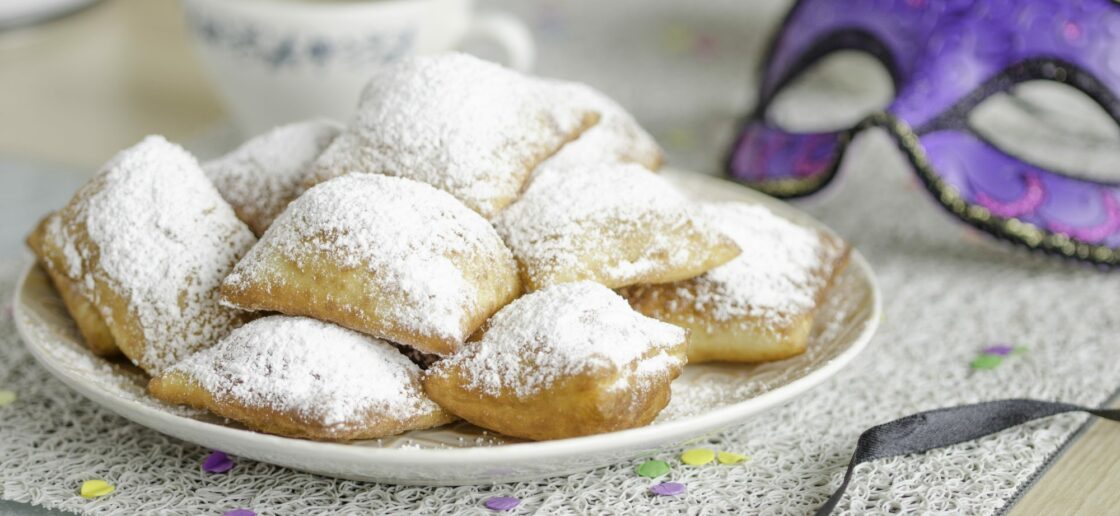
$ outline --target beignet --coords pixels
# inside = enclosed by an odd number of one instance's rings
[[[156,397],[167,402],[207,409],[221,416],[236,420],[257,431],[288,436],[321,440],[347,440],[377,438],[415,429],[429,428],[450,422],[454,419],[424,394],[420,384],[420,369],[389,343],[331,324],[303,317],[269,316],[251,322],[235,330],[213,347],[200,352],[169,368],[149,383],[149,390]]]
[[[774,214],[764,207],[742,203],[713,203],[702,206],[702,214],[734,239],[743,250],[739,257],[696,278],[668,284],[634,286],[620,291],[636,309],[649,316],[689,329],[691,334],[688,356],[691,363],[714,361],[753,362],[783,359],[802,353],[806,348],[816,311],[833,280],[845,267],[849,251],[847,244],[830,233],[800,226]]]
[[[247,224],[257,236],[261,235],[290,202],[303,192],[311,164],[335,138],[343,128],[339,123],[325,119],[315,119],[280,126],[249,140],[233,151],[219,158],[203,164],[203,169],[223,197],[233,208],[238,217]]]
[[[373,174],[351,174],[317,185],[292,202],[222,284],[223,302],[247,310],[261,310],[309,316],[412,347],[426,353],[446,355],[455,351],[488,317],[519,294],[521,289],[513,259],[490,223],[451,196],[426,184],[406,179]]]
[[[41,236],[31,239],[61,293],[93,351],[107,353],[110,339],[131,361],[153,375],[191,353],[211,345],[243,321],[244,315],[218,303],[218,285],[255,240],[249,228],[241,222],[204,174],[196,160],[188,152],[158,136],[151,136],[115,156],[56,216],[48,217]]]
[[[352,172],[392,175],[421,181],[446,191],[487,218],[513,201],[535,166],[597,121],[598,114],[558,100],[557,90],[547,83],[458,52],[434,56],[412,57],[380,69],[365,88],[356,114],[345,131],[336,139],[313,166],[311,182],[320,182]]]
[[[685,363],[686,330],[635,313],[621,297],[598,283],[580,282],[548,287],[515,300],[492,317],[477,338],[454,355],[435,363],[423,378],[426,392],[446,410],[476,425],[511,436],[539,440],[565,438],[625,429],[649,424],[669,401],[671,381],[679,375]]]
[[[536,174],[523,196],[494,219],[494,224],[517,260],[526,290],[535,290],[549,285],[582,280],[593,280],[612,288],[634,284],[671,282],[696,276],[737,256],[739,252],[737,245],[706,221],[694,215],[689,202],[662,178],[636,164],[584,166],[569,169],[547,168]]]

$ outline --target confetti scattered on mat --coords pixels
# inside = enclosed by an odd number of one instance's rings
[[[1014,346],[1007,344],[995,344],[984,349],[981,355],[977,357],[970,362],[970,368],[977,370],[989,370],[1000,366],[1006,357],[1022,355],[1026,353],[1027,348],[1020,346]]]
[[[1014,349],[1012,346],[1004,344],[997,344],[984,349],[982,353],[989,355],[1008,356],[1012,353]]]
[[[749,457],[745,455],[730,452],[720,451],[717,455],[717,459],[719,463],[727,465],[739,464],[749,459]]]
[[[202,469],[209,473],[225,473],[231,470],[235,465],[233,460],[226,454],[220,451],[214,451],[203,460]]]
[[[669,472],[670,468],[668,464],[664,461],[658,460],[649,460],[638,466],[637,471],[638,475],[647,478],[655,478],[664,475]]]
[[[255,512],[251,510],[242,508],[238,508],[224,512],[222,516],[257,516]]]
[[[977,370],[984,370],[993,369],[999,366],[1003,362],[1003,357],[996,355],[981,355],[973,360],[970,364],[970,367]]]
[[[698,466],[710,463],[715,459],[715,454],[711,449],[703,448],[693,448],[683,452],[680,457],[681,461],[687,465]]]
[[[663,483],[657,484],[651,487],[650,490],[653,494],[660,496],[676,496],[684,493],[686,489],[684,484],[673,482],[665,482]]]
[[[515,497],[493,497],[488,499],[484,503],[485,507],[494,511],[507,511],[516,507],[520,504],[520,500]]]
[[[82,497],[89,499],[92,499],[105,496],[112,493],[115,489],[114,486],[103,480],[97,479],[86,480],[81,486],[79,492]]]

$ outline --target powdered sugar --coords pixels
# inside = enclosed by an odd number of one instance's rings
[[[168,372],[181,372],[194,379],[218,400],[297,414],[311,421],[341,430],[363,423],[372,415],[388,419],[406,419],[440,410],[419,388],[420,369],[387,342],[327,323],[303,317],[271,316],[253,321],[235,330],[215,346],[200,352],[170,368]]]
[[[579,133],[586,124],[594,121],[594,113],[579,110],[567,103],[558,102],[557,89],[543,82],[466,55],[453,53],[436,56],[409,58],[379,71],[364,90],[358,111],[345,132],[333,143],[314,166],[314,178],[320,181],[355,171],[407,177],[427,183],[447,191],[488,218],[515,198],[533,167]]]
[[[615,165],[584,165],[569,169],[549,168],[538,171],[523,197],[494,219],[495,226],[535,282],[549,283],[553,277],[572,276],[597,280],[615,287],[634,283],[652,270],[679,267],[697,259],[696,253],[708,251],[704,246],[680,245],[680,241],[671,235],[671,230],[692,225],[701,235],[710,234],[713,240],[718,236],[704,221],[694,216],[686,199],[664,179],[637,165],[631,164]],[[628,239],[648,239],[649,243],[634,262],[620,255],[619,250]]]
[[[94,280],[103,282],[125,300],[144,341],[132,345],[145,351],[129,358],[154,374],[192,352],[214,343],[240,321],[238,313],[218,305],[218,284],[255,239],[247,227],[241,223],[205,176],[197,162],[188,152],[158,136],[151,136],[114,157],[94,180],[82,188],[60,215],[60,223],[48,225],[48,237],[61,244],[69,272],[82,271],[81,276],[73,278],[84,290],[82,294],[93,301],[108,324],[128,324],[113,320],[111,311],[94,289]],[[80,236],[84,230],[88,240]]]
[[[370,294],[387,293],[401,296],[401,301],[390,305],[391,313],[382,314],[418,332],[453,339],[465,339],[463,324],[466,313],[478,307],[477,291],[452,258],[467,256],[490,257],[497,253],[496,260],[507,262],[512,271],[512,257],[488,222],[446,193],[425,184],[401,178],[369,174],[353,174],[329,181],[311,189],[291,204],[226,280],[230,285],[247,286],[268,276],[263,268],[270,266],[264,257],[275,251],[300,264],[307,260],[327,260],[344,269],[364,268],[373,273],[374,289]]]
[[[496,397],[505,390],[523,398],[547,388],[559,379],[584,372],[598,370],[616,371],[639,378],[649,375],[662,374],[669,368],[683,366],[680,360],[668,352],[671,347],[681,344],[686,338],[685,330],[644,316],[630,309],[625,300],[604,286],[591,282],[577,282],[549,287],[519,298],[492,317],[482,338],[462,352],[435,364],[434,372],[446,367],[460,367],[471,388]]]
[[[821,232],[800,226],[773,214],[765,207],[743,203],[709,203],[700,207],[704,216],[739,244],[742,250],[739,257],[690,281],[689,288],[679,288],[677,301],[707,315],[716,321],[727,321],[745,317],[761,318],[779,324],[812,309],[817,303],[817,294],[830,277],[829,264],[842,249],[823,246]]]
[[[649,168],[658,168],[663,154],[656,142],[621,106],[605,95],[584,84],[554,81],[554,86],[563,93],[559,95],[574,105],[600,113],[599,121],[581,134],[579,138],[566,144],[552,156],[536,167],[538,171],[547,168],[569,169],[580,166],[615,163],[637,163]]]
[[[325,119],[316,119],[284,125],[251,139],[229,154],[204,164],[204,170],[226,201],[232,205],[240,218],[244,221],[259,235],[264,231],[287,205],[303,191],[311,164],[334,139],[342,129],[341,124]]]

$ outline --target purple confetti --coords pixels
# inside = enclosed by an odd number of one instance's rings
[[[484,503],[485,507],[494,511],[507,511],[516,507],[520,504],[520,500],[515,497],[493,497],[488,499]]]
[[[664,482],[653,486],[649,489],[652,493],[661,496],[676,496],[684,493],[686,489],[684,484],[673,482]]]
[[[1011,354],[1014,350],[1012,346],[1004,344],[997,344],[984,349],[983,353],[991,355],[1003,356],[1007,356]]]
[[[214,451],[202,462],[202,469],[209,473],[224,473],[230,471],[234,466],[234,462],[226,453],[219,451]]]
[[[255,512],[251,510],[242,508],[238,508],[223,513],[223,516],[257,516]]]

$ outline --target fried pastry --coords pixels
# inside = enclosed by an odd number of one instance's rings
[[[670,382],[678,376],[685,364],[686,330],[635,313],[620,296],[603,286],[589,281],[552,286],[523,296],[493,315],[477,338],[455,354],[436,363],[424,376],[424,387],[429,396],[448,411],[472,423],[503,434],[537,440],[566,438],[632,428],[650,423],[670,400]]]
[[[375,173],[403,177],[424,182],[448,192],[487,218],[514,200],[534,167],[599,119],[597,113],[557,99],[558,90],[544,80],[532,78],[464,54],[454,53],[405,59],[378,72],[364,90],[357,113],[345,131],[330,146],[313,166],[311,182],[319,182],[353,172]]]
[[[325,119],[315,119],[284,125],[251,139],[225,156],[203,164],[203,169],[226,201],[233,207],[237,216],[249,226],[257,236],[261,235],[290,202],[303,192],[311,164],[335,138],[343,128],[339,123]]]
[[[668,284],[633,286],[621,291],[635,309],[649,316],[689,329],[692,333],[687,355],[691,363],[714,361],[753,362],[783,359],[800,354],[806,349],[815,314],[833,280],[846,267],[849,245],[830,233],[801,226],[775,215],[764,207],[742,203],[714,203],[702,206],[703,215],[732,237],[743,250],[739,257],[696,278]]]
[[[208,409],[218,415],[238,421],[255,430],[273,434],[319,440],[348,440],[378,438],[414,429],[430,428],[450,422],[454,419],[424,394],[420,382],[421,370],[389,343],[331,324],[307,318],[275,315],[253,321],[235,330],[213,347],[202,351],[169,368],[149,383],[149,390],[156,397],[167,402]]]
[[[317,318],[434,354],[449,355],[492,314],[519,294],[521,289],[513,259],[490,223],[448,194],[423,183],[401,178],[372,174],[349,174],[314,187],[290,204],[221,286],[223,301],[240,309],[274,311]]]
[[[49,231],[59,235],[61,220],[57,213],[52,213],[41,221],[33,232],[27,239],[27,243],[46,272],[81,334],[84,342],[91,352],[99,356],[114,356],[120,354],[111,332],[95,306],[82,292],[81,286],[70,279],[68,272],[72,272],[75,278],[82,277],[80,259],[67,264],[63,249],[58,247],[57,240],[46,237]],[[66,269],[71,264],[79,268],[72,271]]]
[[[662,178],[636,164],[583,166],[568,169],[548,168],[536,174],[523,196],[494,219],[495,226],[516,257],[523,282],[530,291],[554,284],[583,280],[593,280],[612,288],[634,284],[671,282],[696,276],[737,256],[739,247],[705,220],[694,215],[689,202]]]
[[[238,219],[207,178],[192,155],[159,136],[151,136],[114,157],[93,180],[81,188],[64,209],[47,219],[40,233],[29,239],[48,269],[92,350],[101,353],[110,352],[110,341],[133,362],[152,375],[191,353],[211,345],[243,321],[245,315],[218,304],[218,285],[255,240],[249,228]]]
[[[556,81],[555,86],[562,91],[558,96],[584,109],[593,110],[599,114],[598,122],[586,130],[576,139],[566,144],[537,167],[537,171],[547,168],[569,169],[580,166],[615,163],[636,163],[650,170],[659,170],[663,160],[662,151],[654,139],[616,102],[600,92],[584,84]]]

